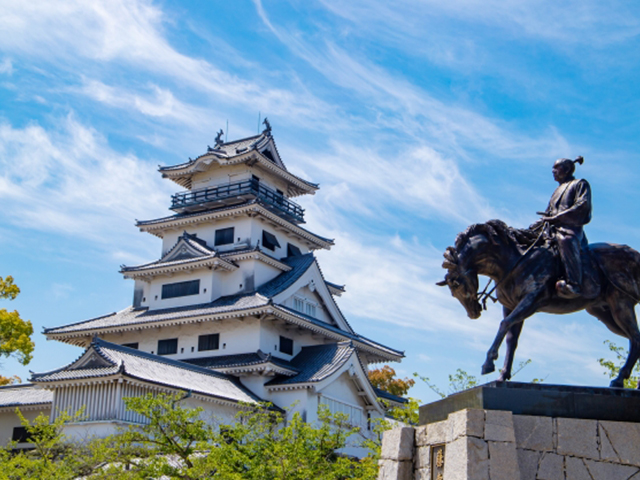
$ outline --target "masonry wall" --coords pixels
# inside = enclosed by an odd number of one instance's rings
[[[384,433],[379,480],[640,480],[640,424],[635,423],[517,415],[504,411],[468,409],[453,413],[444,421],[414,428],[402,427]],[[433,465],[432,450],[444,446],[444,458],[439,468]]]

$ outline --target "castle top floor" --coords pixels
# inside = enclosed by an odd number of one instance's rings
[[[185,163],[173,166],[159,167],[163,177],[171,180],[188,190],[174,195],[171,208],[179,212],[193,204],[196,196],[204,198],[207,190],[216,197],[224,196],[220,189],[236,183],[241,194],[244,190],[261,187],[264,195],[275,195],[283,200],[305,194],[314,194],[318,189],[318,185],[307,181],[289,172],[279,154],[268,122],[265,118],[266,128],[258,135],[226,143],[222,139],[222,129],[218,134],[214,148],[208,147],[207,152]],[[232,195],[238,192],[228,192]]]

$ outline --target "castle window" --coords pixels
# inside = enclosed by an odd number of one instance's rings
[[[169,284],[162,285],[162,299],[166,299],[199,294],[199,290],[200,280],[196,280]]]
[[[178,343],[178,338],[172,339],[166,339],[158,341],[158,355],[169,355],[177,353]]]
[[[312,317],[315,317],[316,315],[316,306],[309,303],[307,303],[306,306],[306,314]]]
[[[280,346],[279,351],[284,354],[293,355],[293,340],[283,336],[280,336]]]
[[[305,302],[301,299],[296,297],[293,301],[293,306],[295,310],[299,312],[304,313],[304,308]]]
[[[263,246],[268,249],[275,251],[276,247],[280,248],[280,245],[275,235],[272,234],[264,230],[263,229],[262,242]]]
[[[291,244],[292,243],[287,243],[287,257],[296,256],[301,256],[302,254],[300,249],[296,246]]]
[[[215,246],[231,244],[234,242],[234,227],[228,227],[230,228],[219,229],[215,231],[215,240],[214,244]]]
[[[23,426],[19,426],[21,427],[14,427],[13,430],[12,437],[12,441],[14,441],[18,443],[25,443],[29,442],[29,434],[25,427]]]
[[[217,334],[201,335],[198,338],[198,351],[202,351],[215,350],[219,349],[219,339],[220,335],[216,333]]]
[[[130,348],[138,350],[139,348],[139,343],[137,342],[133,343],[125,343],[121,345],[124,347]]]

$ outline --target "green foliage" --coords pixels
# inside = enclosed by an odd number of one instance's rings
[[[350,436],[359,430],[347,424],[347,417],[342,414],[332,415],[325,406],[321,406],[318,415],[318,425],[312,425],[305,422],[299,413],[294,413],[285,426],[281,426],[282,417],[266,408],[240,413],[233,424],[221,426],[216,441],[219,447],[211,450],[208,459],[215,468],[217,473],[215,477],[226,480],[247,479],[270,479],[295,480],[318,479],[375,479],[377,474],[377,464],[372,457],[361,461],[338,455],[336,451],[346,446]]]
[[[13,454],[10,450],[16,447],[12,441],[6,448],[0,450],[0,461],[2,465],[0,472],[0,479],[7,480],[34,478],[45,480],[69,480],[74,479],[87,472],[83,447],[66,443],[62,430],[64,423],[79,420],[79,416],[71,417],[63,412],[52,424],[47,416],[41,414],[32,421],[27,420],[18,409],[16,412],[28,434],[34,449]]]
[[[5,309],[0,309],[0,356],[8,357],[14,355],[22,365],[27,365],[31,360],[35,344],[30,338],[33,333],[33,327],[30,321],[26,321],[22,319],[17,311],[10,312]],[[20,289],[14,284],[12,276],[8,276],[4,279],[0,276],[0,299],[5,299],[14,300],[20,292]],[[0,376],[0,384],[12,383],[10,380]]]
[[[283,415],[267,406],[247,406],[228,424],[214,425],[204,420],[202,409],[183,408],[180,403],[186,396],[178,394],[125,398],[126,408],[143,416],[150,422],[146,425],[132,426],[106,439],[90,439],[80,444],[71,444],[61,432],[64,422],[81,420],[81,414],[72,418],[63,413],[52,424],[43,415],[31,422],[21,417],[35,448],[28,452],[11,454],[12,445],[0,450],[0,480],[9,480],[29,478],[70,480],[79,478],[137,480],[159,478],[191,480],[209,478],[224,480],[265,479],[374,480],[377,475],[377,462],[374,456],[360,460],[336,454],[358,430],[347,423],[347,417],[342,414],[332,415],[325,406],[320,408],[318,422],[314,425],[304,422],[300,414],[295,412],[286,423]]]
[[[622,347],[620,347],[607,339],[604,343],[608,345],[609,350],[614,353],[616,359],[615,361],[603,358],[597,359],[600,365],[605,368],[604,374],[612,379],[617,377],[621,368],[624,364],[627,358],[629,352]],[[630,378],[624,381],[625,388],[637,388],[640,375],[640,363],[637,363]]]

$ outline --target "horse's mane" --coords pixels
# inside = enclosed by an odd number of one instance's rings
[[[535,241],[537,237],[536,233],[528,229],[518,229],[510,227],[500,220],[495,219],[482,224],[476,224],[472,225],[456,237],[455,244],[456,250],[460,251],[471,236],[478,235],[485,235],[493,244],[514,244],[519,250],[523,251],[530,247]]]

